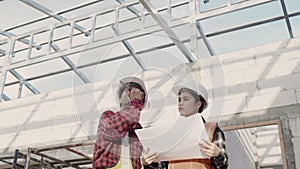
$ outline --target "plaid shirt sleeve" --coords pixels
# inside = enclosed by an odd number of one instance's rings
[[[100,125],[102,129],[101,135],[103,135],[101,137],[107,140],[113,141],[119,139],[123,138],[130,129],[131,128],[138,123],[140,116],[140,112],[143,106],[142,101],[141,101],[137,99],[132,99],[130,104],[124,107],[119,111],[118,112],[113,114],[111,113],[103,113],[100,120]]]
[[[217,126],[214,132],[213,139],[213,141],[220,149],[221,150],[218,156],[212,158],[212,165],[213,169],[227,169],[228,167],[228,156],[226,151],[226,147],[225,136],[222,130]]]

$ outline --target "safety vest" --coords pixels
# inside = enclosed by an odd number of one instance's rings
[[[108,169],[133,169],[132,164],[130,157],[130,146],[128,132],[122,140],[121,151],[120,158],[117,164],[114,166]]]

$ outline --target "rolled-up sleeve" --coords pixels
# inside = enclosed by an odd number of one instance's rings
[[[101,138],[112,141],[115,140],[119,139],[125,136],[128,131],[136,124],[137,124],[140,118],[140,113],[142,106],[143,105],[141,100],[136,99],[132,99],[130,104],[124,107],[119,111],[116,113],[109,111],[104,112],[101,116],[98,129],[98,133],[102,135]]]
[[[227,169],[228,167],[228,156],[226,150],[226,145],[225,136],[222,130],[217,126],[215,130],[214,135],[213,142],[220,148],[220,152],[217,157],[213,157],[212,162],[212,167],[215,169]]]

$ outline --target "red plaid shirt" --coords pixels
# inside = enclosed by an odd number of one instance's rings
[[[141,167],[140,157],[142,153],[142,146],[134,130],[135,129],[143,128],[138,122],[140,117],[140,112],[143,106],[143,102],[137,99],[132,99],[130,104],[121,110],[116,113],[110,110],[106,111],[101,115],[100,120],[98,127],[96,142],[94,148],[94,156],[93,165],[94,169],[104,169],[110,167],[112,167],[117,164],[120,158],[122,139],[127,134],[125,133],[129,132],[130,154],[133,169],[140,169]]]

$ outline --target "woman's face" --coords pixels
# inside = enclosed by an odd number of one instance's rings
[[[202,103],[200,102],[202,101],[196,101],[192,94],[191,94],[188,92],[182,91],[178,97],[178,111],[179,111],[181,116],[185,116],[185,117],[198,113],[198,109],[199,109]]]

